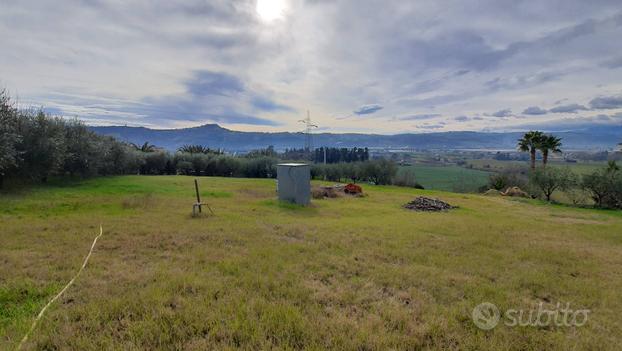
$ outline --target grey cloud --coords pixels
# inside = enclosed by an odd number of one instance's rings
[[[136,100],[114,99],[63,93],[53,93],[40,97],[36,100],[46,101],[54,113],[65,116],[77,116],[95,124],[99,121],[116,122],[116,124],[124,124],[154,126],[167,126],[178,121],[195,121],[200,123],[211,122],[237,124],[276,126],[281,124],[277,121],[264,118],[240,111],[229,102],[230,97],[218,94],[205,99],[203,95],[192,95],[151,96]],[[244,98],[236,95],[236,100]]]
[[[571,104],[559,106],[552,108],[549,111],[553,113],[577,113],[578,111],[582,111],[589,110],[584,106],[579,104],[573,103],[575,104]]]
[[[548,71],[534,74],[522,75],[517,75],[506,77],[497,77],[484,83],[485,86],[492,91],[520,89],[536,86],[549,82],[558,80],[567,74],[567,73],[559,71]]]
[[[400,120],[423,120],[436,118],[442,116],[439,114],[414,114],[416,115],[410,115],[397,118]]]
[[[226,95],[243,92],[245,89],[244,85],[241,80],[234,76],[225,73],[213,72],[205,70],[194,72],[194,77],[185,83],[189,93],[196,96],[221,95]]]
[[[280,104],[272,100],[265,97],[259,96],[255,96],[251,101],[252,105],[259,110],[264,111],[289,111],[291,112],[296,110],[291,107],[286,105]]]
[[[592,118],[593,120],[600,121],[610,121],[612,120],[610,116],[604,114],[600,114],[593,117]]]
[[[399,99],[397,103],[404,106],[409,107],[421,108],[422,107],[433,108],[439,105],[444,105],[455,102],[466,100],[475,95],[467,92],[462,94],[454,94],[436,95],[431,97],[423,98],[409,98]]]
[[[540,104],[543,83],[550,85],[551,99],[567,96],[585,100],[609,92],[619,79],[617,69],[622,63],[618,47],[611,44],[621,36],[622,17],[618,1],[602,0],[591,2],[575,0],[548,2],[508,2],[482,1],[478,7],[458,1],[440,5],[433,2],[384,2],[360,0],[330,0],[290,1],[292,15],[272,24],[261,23],[255,12],[255,0],[190,0],[182,2],[122,2],[90,0],[79,2],[8,1],[0,12],[0,30],[3,34],[2,84],[19,90],[19,95],[38,105],[49,102],[50,108],[113,120],[113,113],[121,120],[166,125],[170,122],[211,120],[240,123],[274,125],[279,113],[305,109],[303,101],[317,101],[326,116],[351,110],[360,102],[381,101],[390,115],[405,116],[403,120],[426,120],[441,116],[435,113],[412,115],[412,111],[437,111],[460,117],[461,109],[489,111],[505,106]],[[45,94],[70,87],[101,97],[131,96],[134,101],[81,100],[65,101]],[[377,128],[390,133],[389,127],[372,124],[383,105],[367,105],[354,111],[365,116],[353,129]],[[596,109],[619,108],[617,97],[600,97],[585,105]],[[565,103],[550,110],[555,113],[573,113],[585,110],[585,106]],[[506,117],[513,115],[501,111],[492,115]],[[501,127],[509,120],[499,119],[495,125]],[[455,126],[462,120],[449,117]],[[572,90],[586,95],[569,94]]]
[[[604,96],[600,97],[597,97],[591,100],[589,104],[592,109],[611,109],[622,108],[622,96]]]
[[[505,109],[497,111],[491,114],[490,115],[494,117],[500,117],[498,118],[508,117],[512,116],[512,112],[511,109],[507,108],[509,109]]]
[[[550,132],[555,131],[572,131],[597,128],[614,133],[616,129],[622,132],[622,128],[616,115],[610,115],[600,114],[595,116],[586,116],[568,117],[553,121],[539,122],[533,123],[528,123],[516,126],[519,130],[536,129],[545,130]]]
[[[445,124],[443,123],[438,123],[436,124],[427,124],[417,125],[414,127],[421,129],[439,129],[445,127]]]
[[[603,62],[602,64],[601,62],[601,66],[611,69],[615,69],[620,68],[622,67],[622,57],[616,57],[618,58],[613,58]]]
[[[497,51],[488,45],[482,36],[474,32],[466,30],[462,30],[449,33],[444,33],[428,40],[414,40],[403,42],[395,42],[393,48],[389,48],[388,56],[405,63],[414,59],[419,60],[426,66],[437,67],[460,67],[464,70],[472,70],[479,71],[491,68],[495,66],[506,56],[503,51]]]
[[[384,107],[378,104],[370,104],[368,105],[364,105],[352,112],[358,115],[361,115],[372,114],[384,108]]]
[[[547,113],[547,110],[541,108],[537,106],[532,106],[527,108],[521,113],[528,115],[542,115]]]
[[[454,117],[454,120],[458,122],[465,122],[470,120],[471,119],[467,116],[458,116]]]

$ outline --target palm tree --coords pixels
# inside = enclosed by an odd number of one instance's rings
[[[540,147],[541,142],[543,137],[543,133],[539,131],[530,131],[525,133],[523,137],[518,140],[518,149],[523,152],[530,152],[531,164],[531,169],[535,171],[535,166],[536,152]]]
[[[147,153],[153,152],[157,149],[155,145],[149,144],[149,142],[145,142],[144,144],[140,146],[136,144],[132,143],[130,143],[136,150]]]
[[[221,154],[223,153],[219,150],[214,150],[204,146],[200,145],[193,145],[187,144],[178,148],[178,152],[190,153],[193,154],[197,153],[208,154]]]
[[[607,173],[615,173],[620,170],[620,167],[616,164],[615,160],[610,160],[612,161],[608,161],[608,166],[606,170]]]
[[[552,135],[544,135],[541,139],[538,149],[542,152],[543,160],[542,158],[543,163],[543,167],[546,167],[547,161],[548,163],[548,158],[549,152],[558,153],[562,152],[560,148],[562,146],[561,139]]]

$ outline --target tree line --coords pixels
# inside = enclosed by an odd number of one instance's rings
[[[357,147],[349,148],[321,147],[314,149],[311,153],[308,149],[300,148],[285,149],[285,151],[279,155],[282,159],[291,160],[304,160],[316,163],[324,163],[325,161],[329,164],[340,163],[364,162],[370,159],[368,148],[359,148]]]
[[[112,138],[98,135],[90,131],[79,120],[66,120],[56,117],[52,117],[39,110],[18,110],[4,91],[0,91],[0,186],[7,179],[19,179],[23,181],[46,182],[49,177],[58,175],[85,176],[132,173],[138,169],[140,162],[138,153],[129,145],[119,142]]]
[[[364,162],[369,160],[369,152],[368,148],[343,148],[325,147],[321,147],[314,150],[313,161],[317,163],[327,163],[331,164],[336,163]]]
[[[215,150],[199,145],[183,145],[174,154],[147,142],[140,145],[122,142],[108,136],[99,135],[89,130],[86,125],[76,119],[68,120],[49,115],[41,110],[19,110],[5,92],[0,90],[0,187],[7,179],[22,182],[47,182],[50,177],[87,177],[130,174],[153,175],[181,175],[269,178],[276,177],[276,165],[285,154],[278,154],[273,147],[252,151],[241,157],[224,154],[222,150]],[[391,184],[398,168],[393,162],[384,160],[369,160],[367,149],[336,149],[332,148],[330,162],[342,162],[328,165],[313,165],[312,171],[315,178],[339,181],[347,179],[354,181],[368,181],[377,184]]]
[[[390,160],[384,159],[373,159],[364,161],[345,163],[347,162],[327,164],[318,163],[311,165],[311,178],[339,182],[345,181],[354,183],[361,182],[368,182],[379,185],[386,185],[390,184],[405,185],[398,182],[398,167],[396,163]],[[414,187],[414,179],[412,183]]]

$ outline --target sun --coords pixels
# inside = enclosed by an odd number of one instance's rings
[[[267,22],[271,22],[278,19],[284,17],[285,12],[287,5],[286,0],[257,0],[256,6],[256,10],[258,15],[263,21]]]

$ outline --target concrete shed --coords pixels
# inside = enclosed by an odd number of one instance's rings
[[[311,190],[310,183],[310,167],[308,164],[298,163],[284,163],[277,165],[277,189],[279,200],[286,201],[302,205],[308,205],[310,202],[310,194]]]

